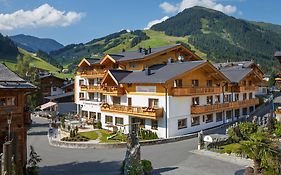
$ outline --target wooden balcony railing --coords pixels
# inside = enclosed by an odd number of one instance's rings
[[[172,95],[175,96],[183,96],[194,95],[209,94],[220,93],[222,92],[222,88],[220,87],[174,87],[172,90]]]
[[[86,70],[78,71],[77,74],[78,75],[82,76],[80,77],[89,78],[101,78],[105,75],[106,71],[107,70],[103,70],[103,69],[101,70]]]
[[[257,98],[253,98],[255,99],[251,99],[240,101],[231,102],[225,103],[221,103],[209,105],[204,105],[192,106],[191,109],[191,113],[194,114],[199,114],[208,113],[225,110],[230,109],[238,108],[242,108],[250,106],[257,105],[259,103],[259,99]]]
[[[128,106],[124,105],[120,105],[114,104],[115,105],[110,105],[106,103],[103,103],[101,106],[101,111],[108,112],[119,113],[131,115],[139,117],[153,119],[162,118],[163,116],[163,108],[159,108],[155,109],[155,108],[144,107]]]
[[[240,87],[235,87],[234,90],[234,92],[243,92],[252,91],[256,91],[257,89],[257,87],[255,86],[238,86]]]
[[[123,87],[109,86],[105,86],[107,87],[102,86],[86,85],[82,85],[80,86],[81,90],[81,91],[94,92],[98,92],[102,93],[106,95],[117,96],[124,95],[125,91]]]

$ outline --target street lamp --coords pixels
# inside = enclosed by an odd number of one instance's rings
[[[10,139],[11,135],[11,128],[12,116],[12,112],[10,112],[7,117],[8,129],[8,141],[12,140]]]

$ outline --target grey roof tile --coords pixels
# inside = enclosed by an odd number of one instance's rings
[[[127,51],[115,54],[109,54],[112,58],[118,61],[126,61],[138,59],[142,59],[147,56],[154,54],[158,52],[164,51],[164,50],[172,48],[180,45],[181,44],[176,44],[174,45],[169,45],[156,48],[151,48],[151,53],[149,53],[145,55],[144,52],[139,52],[139,50],[133,51]]]
[[[241,68],[239,69],[228,69],[224,70],[222,69],[220,70],[230,81],[234,83],[238,83],[253,70],[250,68]]]
[[[52,100],[61,98],[71,96],[75,95],[74,94],[74,92],[68,92],[66,93],[65,93],[57,95],[44,97],[46,99]]]
[[[147,75],[145,71],[136,71],[129,74],[120,81],[120,83],[125,83],[123,84],[132,83],[164,83],[174,77],[182,74],[186,72],[191,70],[196,67],[207,62],[206,60],[202,60],[198,61],[180,62],[168,64],[162,67],[159,67],[159,69],[151,69],[151,74]]]

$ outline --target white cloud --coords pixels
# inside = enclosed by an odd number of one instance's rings
[[[145,28],[144,27],[145,30],[149,29],[154,25],[162,22],[168,19],[170,17],[166,16],[160,19],[157,19],[149,22]]]
[[[44,4],[30,11],[19,10],[10,14],[0,14],[0,30],[11,30],[19,28],[30,27],[54,27],[61,26],[63,27],[68,26],[78,21],[82,18],[84,14],[83,13],[79,13],[72,11],[67,12],[58,10],[48,4]]]
[[[217,0],[183,0],[178,4],[176,4],[174,5],[167,2],[164,2],[160,4],[160,8],[161,8],[167,13],[181,12],[182,11],[187,8],[190,8],[196,6],[200,6],[220,11],[227,14],[235,13],[237,10],[236,6],[228,5],[224,5],[217,2]]]

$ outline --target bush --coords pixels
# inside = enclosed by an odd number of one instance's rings
[[[143,170],[145,174],[150,174],[153,169],[152,164],[149,160],[141,160],[141,165],[142,163]]]
[[[273,132],[277,137],[281,137],[281,123],[277,123],[276,125],[275,123],[275,130]]]
[[[149,140],[158,139],[158,137],[156,133],[157,132],[153,132],[149,130],[141,129],[138,131],[138,134],[139,138],[145,140]]]
[[[251,134],[257,132],[258,127],[256,126],[258,125],[248,122],[244,123],[240,123],[237,127],[230,127],[227,132],[229,140],[234,143],[238,143],[240,141],[244,140],[248,140]]]
[[[102,129],[102,125],[101,121],[98,121],[96,125],[98,129]]]

